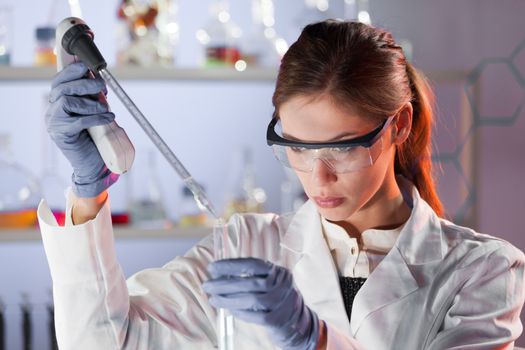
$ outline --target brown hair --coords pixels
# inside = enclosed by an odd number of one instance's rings
[[[411,131],[406,141],[396,149],[395,172],[402,175],[414,183],[423,198],[440,217],[443,213],[443,208],[436,191],[432,171],[431,152],[432,154],[431,134],[433,123],[433,93],[424,76],[408,63],[400,46],[396,44],[388,31],[361,23],[329,20],[306,26],[297,40],[282,58],[273,99],[276,115],[282,104],[291,98],[301,95],[309,96],[328,95],[339,105],[356,107],[360,113],[375,118],[385,119],[400,110],[407,102],[411,102],[413,107],[413,117]]]

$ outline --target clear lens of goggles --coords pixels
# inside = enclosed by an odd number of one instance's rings
[[[310,149],[299,147],[276,145],[272,145],[274,153],[278,160],[285,166],[303,172],[312,172],[316,160],[322,161],[333,173],[344,173],[356,171],[371,166],[377,159],[382,151],[382,137],[369,147],[357,146],[338,148],[328,148]]]

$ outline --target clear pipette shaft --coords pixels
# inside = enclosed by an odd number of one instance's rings
[[[201,210],[205,210],[216,219],[216,226],[214,230],[214,239],[223,242],[219,247],[215,247],[216,258],[224,258],[229,257],[229,253],[223,250],[226,249],[224,242],[224,236],[227,232],[225,223],[217,214],[202,188],[193,178],[177,157],[175,155],[123,89],[118,82],[105,67],[98,72],[112,90],[117,96],[169,163],[179,175],[186,185],[192,192],[196,201],[200,204]],[[218,309],[218,346],[219,350],[234,350],[233,341],[234,326],[233,323],[233,317],[227,310]]]
[[[207,196],[200,185],[196,182],[187,170],[165,142],[152,126],[146,118],[112,75],[106,67],[98,71],[101,76],[108,85],[121,101],[140,126],[170,164],[179,175],[186,185],[192,192],[197,202],[211,215],[217,219],[219,218]]]

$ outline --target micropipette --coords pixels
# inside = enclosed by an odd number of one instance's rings
[[[93,31],[79,18],[71,17],[63,20],[57,28],[57,34],[59,33],[63,36],[57,35],[57,43],[70,55],[79,57],[88,67],[93,72],[97,72],[114,92],[137,122],[191,191],[201,210],[206,211],[217,220],[214,229],[214,241],[220,240],[220,247],[215,249],[216,258],[226,258],[231,256],[224,251],[227,229],[225,223],[217,214],[203,189],[194,179],[130,98],[107,68],[107,64],[93,41]],[[224,309],[218,309],[218,349],[223,350],[233,350],[233,316]]]
[[[143,129],[147,135],[178,174],[193,194],[197,203],[216,219],[219,218],[207,196],[200,185],[196,182],[180,161],[175,155],[123,89],[107,68],[107,63],[96,46],[93,41],[93,33],[86,23],[79,18],[69,17],[60,22],[57,28],[57,41],[63,50],[70,55],[79,57],[89,68],[93,72],[97,72],[114,92],[133,117]],[[97,145],[101,154],[104,152]],[[112,144],[119,144],[117,142],[109,143]]]

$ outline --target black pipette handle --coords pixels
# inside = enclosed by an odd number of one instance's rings
[[[85,63],[93,72],[97,72],[102,69],[107,67],[107,63],[98,49],[93,40],[94,35],[90,28],[86,24],[80,23],[71,23],[74,25],[64,33],[61,44],[66,51],[68,53],[79,57],[81,61]]]

